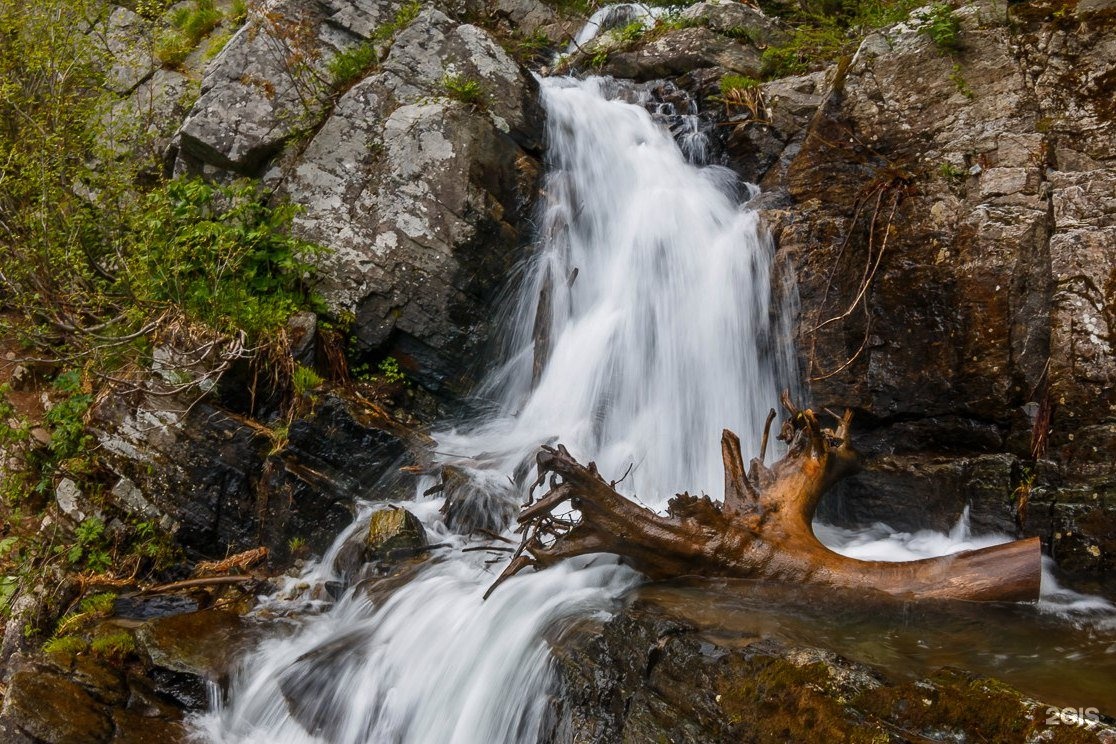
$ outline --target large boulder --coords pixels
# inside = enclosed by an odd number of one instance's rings
[[[410,374],[429,389],[459,391],[469,388],[468,370],[486,336],[492,302],[526,238],[539,167],[534,155],[541,146],[541,115],[535,82],[481,28],[454,22],[438,11],[426,10],[398,36],[381,70],[358,83],[339,100],[328,120],[300,153],[283,161],[273,174],[281,193],[302,208],[294,226],[298,233],[331,249],[319,260],[321,292],[336,312],[355,317],[354,332],[362,352],[393,354]]]

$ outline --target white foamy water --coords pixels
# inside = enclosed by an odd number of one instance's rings
[[[740,434],[745,452],[756,451],[766,411],[776,403],[776,368],[789,369],[789,351],[776,352],[770,306],[771,244],[759,231],[757,215],[740,204],[747,192],[727,168],[693,166],[646,108],[613,100],[614,86],[609,81],[552,79],[541,82],[548,119],[548,174],[535,257],[524,269],[518,303],[507,312],[501,358],[479,392],[488,414],[435,435],[442,457],[470,477],[475,501],[489,512],[506,513],[523,499],[529,464],[541,443],[561,441],[582,461],[595,460],[603,474],[618,478],[630,468],[621,488],[655,509],[679,491],[722,493],[719,434],[726,426]],[[326,612],[306,618],[292,635],[267,641],[246,658],[232,679],[227,703],[219,703],[198,725],[211,741],[247,744],[402,742],[418,744],[535,742],[543,720],[552,671],[545,636],[572,619],[606,611],[639,577],[608,556],[512,578],[484,602],[481,596],[503,565],[486,565],[484,553],[460,551],[469,541],[448,531],[433,500],[408,505],[423,519],[432,541],[450,545],[415,578],[378,605],[357,587]],[[308,584],[336,578],[328,559],[302,577]]]
[[[1016,538],[1008,535],[992,533],[972,535],[968,507],[966,507],[958,521],[948,533],[929,530],[922,530],[912,533],[898,531],[882,523],[859,529],[846,529],[816,522],[813,526],[816,536],[835,552],[860,560],[907,561],[940,556],[962,551],[979,549],[1008,542]],[[1044,556],[1039,599],[1036,606],[1040,612],[1059,616],[1074,623],[1086,623],[1104,629],[1116,629],[1116,605],[1101,597],[1077,592],[1061,585],[1056,578],[1053,559]]]

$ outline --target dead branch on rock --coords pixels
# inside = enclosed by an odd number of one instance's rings
[[[769,468],[757,457],[746,472],[738,437],[726,429],[721,437],[725,482],[723,502],[715,503],[707,496],[678,495],[669,502],[666,515],[660,515],[617,493],[592,464],[581,466],[563,446],[542,448],[537,457],[538,477],[518,518],[523,539],[506,569],[487,592],[486,597],[503,581],[529,566],[540,570],[567,558],[592,553],[616,553],[653,580],[689,575],[748,578],[875,590],[909,598],[946,598],[993,601],[1033,600],[1038,597],[1041,563],[1039,539],[1035,538],[934,558],[905,562],[859,561],[834,552],[817,540],[810,525],[819,499],[835,482],[857,471],[857,458],[849,442],[851,410],[837,418],[836,429],[823,429],[813,410],[799,410],[784,391],[781,401],[788,414],[778,438],[788,444],[787,454]],[[576,510],[580,516],[555,515],[559,507]],[[548,490],[536,501],[534,490],[545,484]]]

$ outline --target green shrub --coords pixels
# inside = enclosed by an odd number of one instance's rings
[[[296,209],[288,204],[268,206],[258,186],[244,180],[222,187],[194,179],[177,179],[148,194],[141,209],[135,210],[128,235],[130,260],[126,268],[129,287],[139,302],[171,305],[184,311],[188,316],[226,334],[244,331],[256,339],[281,327],[294,312],[312,303],[302,278],[312,270],[305,260],[322,249],[286,233]]]
[[[761,85],[760,81],[748,76],[741,75],[733,73],[726,73],[720,80],[720,88],[722,95],[728,95],[734,91],[755,89]]]
[[[406,383],[406,376],[400,367],[398,360],[394,357],[390,356],[382,360],[378,365],[379,377],[384,381],[390,383]]]
[[[961,30],[960,21],[950,6],[945,3],[936,3],[930,7],[929,12],[924,16],[925,24],[920,30],[930,37],[941,50],[949,52],[957,51],[961,47],[960,34]]]
[[[614,37],[622,43],[629,44],[637,42],[647,32],[647,28],[641,20],[633,20],[622,27],[615,29],[611,32]]]

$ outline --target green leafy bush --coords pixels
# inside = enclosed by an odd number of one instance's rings
[[[932,39],[937,46],[944,51],[950,52],[957,51],[961,45],[961,30],[960,21],[950,6],[945,3],[936,3],[930,7],[929,12],[924,16],[925,24],[921,30]]]
[[[306,260],[321,249],[286,232],[296,210],[291,204],[267,205],[257,186],[246,180],[222,187],[194,179],[179,179],[147,194],[141,209],[135,210],[127,237],[130,259],[126,267],[126,284],[139,302],[174,305],[190,317],[222,332],[246,331],[253,339],[281,327],[294,311],[313,303],[303,281],[312,269]]]

